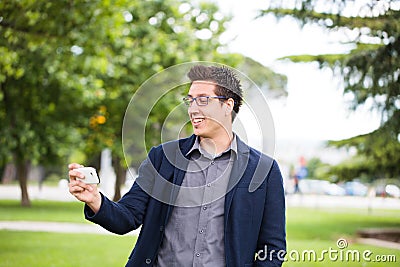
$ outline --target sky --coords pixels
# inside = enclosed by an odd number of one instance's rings
[[[270,16],[258,19],[254,19],[259,9],[265,8],[264,1],[249,0],[245,1],[213,0],[220,6],[220,10],[225,14],[232,14],[233,18],[221,40],[227,43],[229,52],[238,52],[257,61],[279,73],[285,74],[288,78],[287,90],[289,96],[284,100],[267,100],[274,120],[276,140],[308,141],[339,140],[374,131],[379,125],[379,116],[375,113],[371,113],[366,106],[352,113],[348,108],[348,104],[343,96],[339,78],[335,78],[329,69],[319,71],[317,63],[297,64],[276,60],[288,55],[305,54],[340,53],[350,48],[337,43],[343,36],[339,34],[330,34],[315,26],[307,26],[302,29],[293,19],[287,18],[277,21],[274,17]]]

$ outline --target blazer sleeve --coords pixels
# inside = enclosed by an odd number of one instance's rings
[[[254,266],[265,266],[263,267],[281,266],[285,255],[286,255],[286,234],[285,203],[285,199],[282,176],[277,162],[274,160],[270,171],[267,177],[267,181],[266,198],[264,206],[264,214],[257,244],[258,254],[256,261],[255,261]]]
[[[151,150],[147,158],[143,161],[138,170],[138,176],[135,182],[129,191],[117,202],[112,201],[102,194],[102,201],[100,209],[96,214],[85,204],[84,213],[86,219],[101,226],[111,232],[122,235],[136,229],[143,224],[143,221],[145,216],[150,195],[145,192],[142,188],[150,188],[146,185],[151,185],[154,181],[154,174],[155,170],[152,162],[154,162],[154,151]]]

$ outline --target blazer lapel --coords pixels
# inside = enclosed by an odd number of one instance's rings
[[[227,229],[227,225],[231,204],[237,188],[237,185],[243,176],[245,171],[248,166],[249,160],[249,148],[244,142],[240,140],[238,136],[236,136],[237,140],[238,156],[234,163],[232,167],[230,178],[228,185],[228,191],[225,197],[225,204],[224,221],[225,229]]]
[[[193,145],[195,139],[195,134],[185,140],[182,144],[180,142],[175,149],[175,154],[173,158],[173,162],[170,163],[174,165],[173,168],[174,171],[172,183],[176,186],[173,186],[170,195],[170,199],[167,211],[165,223],[167,223],[173,208],[175,202],[179,192],[179,189],[183,181],[189,161],[189,160],[185,155],[190,149]]]
[[[179,186],[182,184],[187,168],[189,161],[189,156],[185,156],[192,147],[195,141],[196,136],[194,135],[193,135],[187,139],[181,145],[179,142],[179,147],[177,148],[175,152],[174,163],[174,172],[173,183]]]

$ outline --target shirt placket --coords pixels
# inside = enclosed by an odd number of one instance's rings
[[[194,254],[193,267],[199,267],[204,265],[204,257],[207,250],[206,244],[207,232],[207,225],[209,221],[210,217],[210,212],[212,205],[209,200],[212,198],[213,192],[213,187],[212,183],[217,175],[217,167],[214,159],[211,159],[208,167],[203,171],[205,184],[202,204],[200,211],[199,221],[198,228],[194,250],[195,256]]]

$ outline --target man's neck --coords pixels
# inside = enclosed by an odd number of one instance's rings
[[[233,139],[233,133],[231,130],[230,132],[226,132],[223,134],[217,135],[213,137],[200,137],[200,145],[205,151],[211,155],[218,155],[223,152],[230,146]]]

